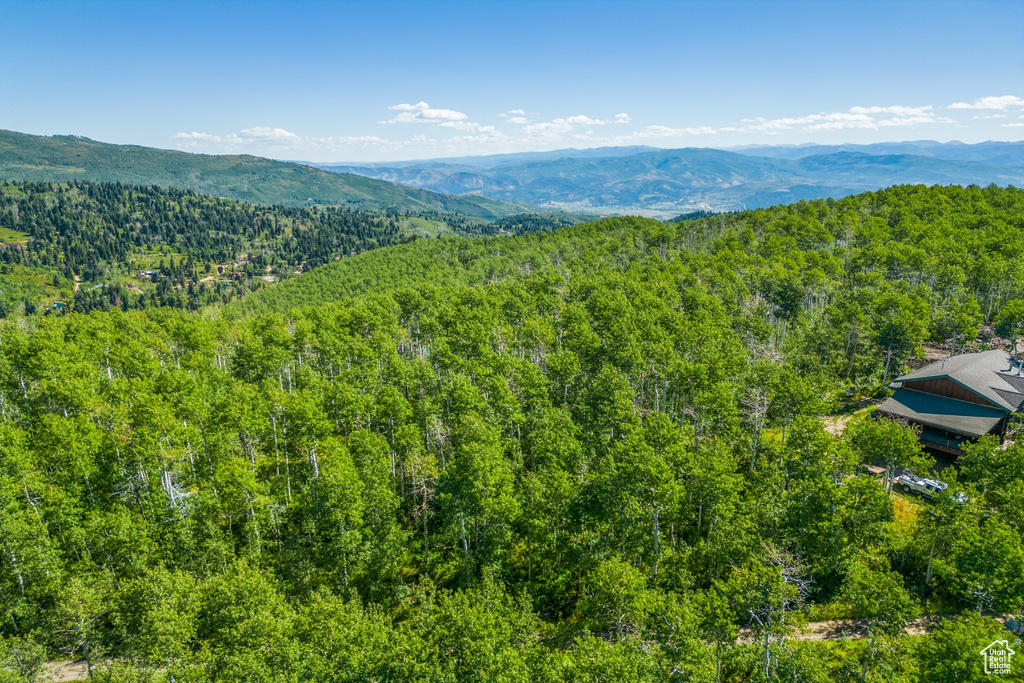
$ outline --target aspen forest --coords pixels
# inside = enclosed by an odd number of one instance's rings
[[[699,212],[671,221],[615,216],[577,224],[572,216],[523,215],[490,222],[349,209],[267,207],[177,190],[104,183],[7,183],[0,196],[0,682],[41,681],[47,661],[84,659],[91,679],[113,683],[410,681],[461,683],[948,681],[977,681],[976,652],[998,637],[1020,644],[999,620],[1024,612],[1024,444],[983,437],[940,474],[950,487],[933,501],[905,495],[866,473],[865,464],[928,470],[937,463],[912,426],[870,416],[894,377],[925,362],[925,350],[1015,349],[1024,328],[1024,191],[1010,187],[900,185],[874,192],[722,214]],[[856,637],[815,640],[799,635],[810,623],[860,623]],[[435,235],[413,229],[428,224],[449,226]]]

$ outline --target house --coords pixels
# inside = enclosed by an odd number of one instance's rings
[[[897,391],[878,408],[879,415],[903,419],[922,428],[921,439],[925,446],[956,455],[961,452],[962,444],[988,434],[1005,437],[1011,416],[1018,412],[1024,402],[1024,377],[1021,373],[1024,362],[1013,360],[1007,352],[997,350],[949,357],[897,378],[890,386]]]

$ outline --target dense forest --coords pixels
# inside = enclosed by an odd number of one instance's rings
[[[434,211],[422,213],[372,212],[333,207],[294,208],[243,203],[184,191],[106,183],[9,183],[0,185],[0,317],[16,310],[32,314],[54,307],[81,312],[166,306],[192,310],[239,297],[266,284],[341,258],[423,236],[517,234],[572,225],[581,218],[562,214],[522,214],[495,221]]]
[[[371,213],[349,209],[272,207],[241,203],[183,191],[105,183],[10,183],[0,186],[0,265],[11,284],[30,282],[42,273],[57,286],[75,281],[86,286],[75,288],[69,307],[82,313],[95,309],[171,306],[194,309],[263,284],[261,277],[279,278],[329,262],[336,258],[401,241],[399,217],[393,213]],[[17,304],[9,294],[3,304],[8,311]]]
[[[904,186],[835,201],[819,201],[671,223],[624,217],[516,237],[422,239],[344,258],[201,314],[166,307],[0,320],[0,663],[0,680],[33,681],[46,657],[85,657],[98,681],[964,681],[981,679],[978,651],[998,636],[1020,645],[993,616],[1021,612],[1024,595],[1024,448],[982,440],[942,475],[952,485],[934,504],[899,494],[862,472],[866,463],[926,470],[932,462],[909,427],[856,414],[843,433],[826,429],[825,416],[850,400],[884,393],[886,382],[920,354],[923,342],[978,349],[1018,335],[1024,318],[1024,192],[1015,189]],[[866,619],[866,637],[820,642],[795,637],[808,621]],[[903,628],[919,616],[933,617],[929,636],[907,635]]]

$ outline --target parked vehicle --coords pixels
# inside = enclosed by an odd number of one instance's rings
[[[904,472],[898,476],[893,480],[893,484],[905,493],[916,493],[932,500],[943,491],[948,488],[948,484],[942,481],[921,477],[909,472]],[[957,502],[966,502],[967,498],[962,492],[955,495]]]

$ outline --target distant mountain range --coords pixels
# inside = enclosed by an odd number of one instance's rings
[[[839,197],[898,184],[1024,185],[1024,143],[991,142],[972,144],[924,141],[865,145],[762,146],[728,150],[693,148],[669,150],[638,146],[498,155],[380,164],[316,164],[319,168],[369,177],[450,194],[474,194],[505,201],[515,201],[568,210],[685,212],[695,210],[735,210],[823,197]]]
[[[990,184],[1024,186],[1024,142],[942,143],[931,141],[846,145],[753,146],[723,150],[703,148],[667,149],[639,146],[524,153],[371,164],[317,164],[277,161],[251,156],[208,155],[104,143],[73,136],[44,137],[0,130],[0,180],[59,181],[76,180],[106,181],[192,190],[232,199],[290,206],[337,205],[369,210],[392,209],[411,212],[440,211],[494,220],[543,208],[596,213],[639,213],[667,217],[698,210],[729,211],[824,197],[836,198],[899,184]]]
[[[827,146],[810,144],[800,145],[752,146],[727,150],[749,155],[776,158],[797,159],[845,152],[865,154],[873,156],[900,155],[922,156],[954,161],[969,161],[995,166],[1005,166],[1019,169],[1024,168],[1024,142],[997,142],[991,141],[974,144],[966,144],[959,142],[914,141],[905,142],[878,143],[863,145],[851,144]]]
[[[520,203],[511,204],[477,195],[454,196],[353,174],[331,173],[308,165],[277,161],[251,156],[204,155],[134,146],[108,144],[74,136],[37,136],[0,130],[0,180],[117,182],[192,190],[231,199],[288,206],[337,205],[370,210],[393,209],[412,212],[435,211],[458,213],[492,220],[537,209]]]

